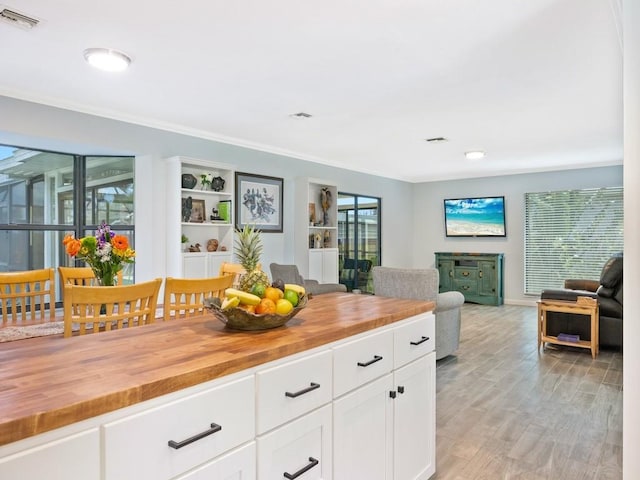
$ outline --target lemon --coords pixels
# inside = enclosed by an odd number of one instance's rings
[[[276,303],[276,313],[279,315],[286,315],[292,311],[293,309],[293,305],[289,300],[282,298],[283,299],[279,299]]]

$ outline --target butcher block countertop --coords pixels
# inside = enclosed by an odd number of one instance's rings
[[[247,332],[231,331],[210,314],[134,328],[69,338],[45,337],[16,341],[0,344],[0,446],[13,442],[253,367],[395,322],[434,309],[434,303],[346,293],[332,293],[314,297],[286,326],[270,330]]]

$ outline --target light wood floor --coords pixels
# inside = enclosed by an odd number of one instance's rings
[[[463,308],[461,343],[456,355],[437,361],[437,467],[434,479],[445,480],[525,480],[622,479],[622,356],[620,352],[602,350],[594,361],[587,349],[549,347],[537,354],[536,307],[506,306],[495,307],[465,304]]]

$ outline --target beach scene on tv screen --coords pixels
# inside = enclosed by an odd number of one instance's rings
[[[504,213],[504,197],[497,197],[495,198],[483,198],[451,199],[445,200],[446,236],[505,236]]]

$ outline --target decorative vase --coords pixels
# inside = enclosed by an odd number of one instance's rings
[[[211,187],[214,191],[218,192],[223,190],[225,185],[225,181],[222,177],[218,176],[217,176],[212,179],[211,183]]]
[[[188,189],[192,189],[196,186],[197,182],[197,178],[193,175],[191,174],[182,174],[182,188]]]

